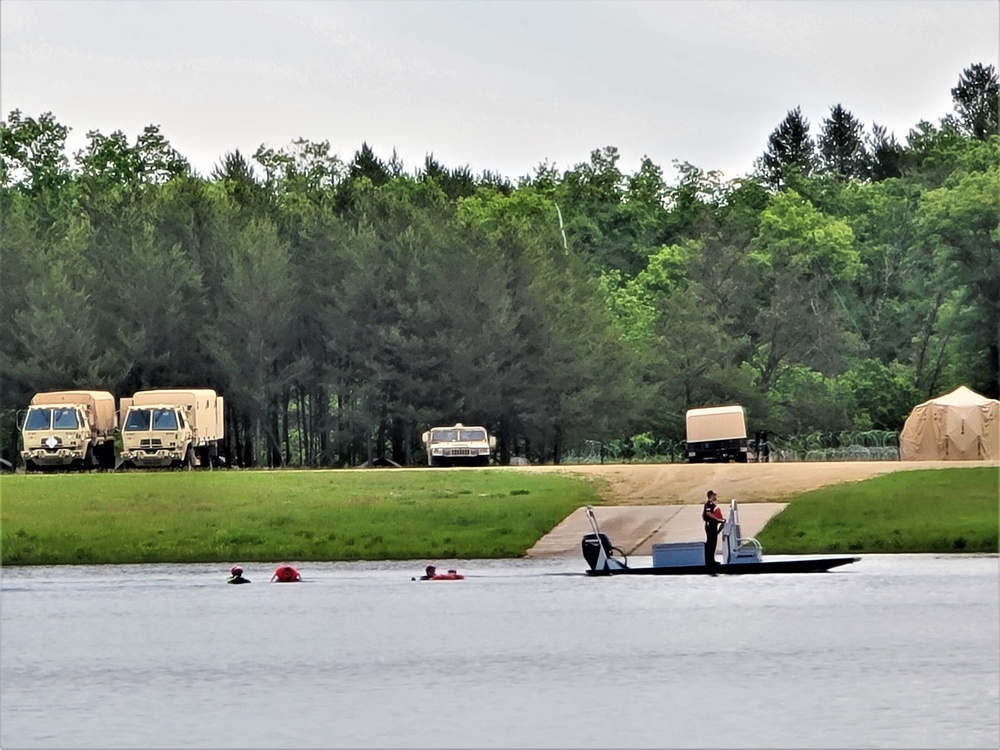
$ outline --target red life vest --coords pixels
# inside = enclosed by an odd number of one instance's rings
[[[294,582],[301,581],[301,576],[297,570],[293,567],[288,565],[283,565],[278,567],[271,579],[272,581],[283,582]]]

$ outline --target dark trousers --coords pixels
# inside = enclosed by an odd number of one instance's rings
[[[714,523],[710,527],[706,525],[705,560],[705,566],[712,570],[716,564],[715,555],[719,533],[718,528]]]

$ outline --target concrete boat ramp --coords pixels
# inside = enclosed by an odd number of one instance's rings
[[[594,512],[602,532],[608,536],[612,544],[622,549],[627,556],[652,556],[652,544],[659,543],[694,541],[704,541],[705,535],[701,518],[702,504],[689,505],[594,506]],[[581,556],[581,537],[592,530],[584,508],[579,508],[571,514],[526,552],[528,558],[544,558],[566,556]],[[771,518],[785,508],[788,503],[747,503],[738,505],[742,537],[754,537]],[[728,517],[728,504],[720,503],[723,513]]]

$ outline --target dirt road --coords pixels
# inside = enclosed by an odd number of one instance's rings
[[[795,494],[829,484],[856,481],[895,471],[981,466],[983,462],[932,461],[914,462],[888,461],[884,462],[864,461],[860,462],[799,462],[730,464],[632,464],[506,467],[510,470],[539,471],[559,471],[580,475],[605,484],[610,503],[617,505],[668,505],[702,503],[708,489],[715,489],[723,503],[735,498],[741,503],[776,502]]]

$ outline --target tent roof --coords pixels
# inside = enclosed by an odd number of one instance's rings
[[[991,403],[1000,403],[995,399],[989,399],[979,394],[963,385],[958,387],[952,392],[927,401],[923,405],[935,404],[945,406],[979,406]]]

